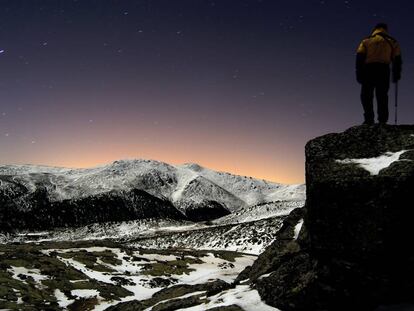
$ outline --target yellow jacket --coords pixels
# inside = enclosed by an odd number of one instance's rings
[[[357,54],[364,55],[364,64],[375,63],[381,63],[388,64],[392,63],[395,59],[401,55],[401,51],[399,43],[393,38],[389,36],[385,29],[380,28],[375,30],[370,37],[364,39],[360,44],[357,50]]]

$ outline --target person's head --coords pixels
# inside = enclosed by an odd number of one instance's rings
[[[374,28],[374,30],[383,30],[388,31],[388,25],[385,23],[378,23]]]

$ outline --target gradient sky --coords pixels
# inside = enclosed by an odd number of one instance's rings
[[[414,123],[413,86],[414,80],[414,27],[412,23],[414,1],[244,0],[0,0],[0,164],[28,163],[76,167],[88,167],[126,158],[148,158],[175,164],[194,162],[210,168],[287,183],[304,182],[304,145],[310,138],[330,132],[340,131],[362,122],[362,109],[359,102],[359,87],[354,78],[354,60],[356,47],[362,38],[368,35],[375,24],[384,21],[389,24],[391,34],[401,42],[404,62],[403,79],[400,85],[400,123]]]

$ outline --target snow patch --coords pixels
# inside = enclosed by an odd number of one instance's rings
[[[226,268],[218,269],[216,268],[229,263],[228,261],[220,258],[215,257],[212,253],[207,257],[203,257],[200,259],[204,262],[200,264],[195,264],[189,265],[189,269],[195,269],[195,271],[191,272],[187,275],[179,276],[181,282],[192,285],[197,284],[205,283],[211,280],[220,279],[228,283],[232,283],[246,266],[251,266],[257,257],[247,255],[240,257],[235,258],[235,262],[231,263],[233,266],[227,270]]]
[[[71,293],[74,296],[76,296],[80,298],[89,298],[98,297],[99,295],[99,291],[92,289],[78,289],[76,290],[72,290]]]
[[[257,290],[252,289],[247,285],[240,285],[235,288],[228,290],[211,297],[208,297],[209,302],[204,304],[179,310],[184,311],[202,311],[213,308],[216,308],[233,305],[237,305],[246,311],[277,311],[279,310],[266,304],[262,301],[257,291]]]
[[[59,306],[63,308],[65,308],[71,304],[75,301],[73,300],[68,299],[66,295],[58,289],[55,289],[54,294],[58,303]]]
[[[301,229],[303,225],[304,221],[302,218],[297,224],[294,229],[294,239],[296,240],[298,237]]]
[[[148,308],[143,311],[152,311],[154,307],[155,307],[162,304],[167,302],[171,300],[179,299],[183,299],[188,298],[193,296],[197,296],[205,293],[205,291],[199,291],[190,293],[180,296],[174,297],[169,299],[163,300]]]
[[[338,160],[335,161],[342,164],[357,164],[361,167],[368,171],[372,175],[378,175],[381,170],[386,168],[390,166],[393,162],[399,161],[401,155],[408,151],[406,150],[395,152],[387,152],[377,157],[371,158],[352,159]]]
[[[261,279],[269,277],[272,273],[273,272],[262,275],[258,278],[258,280],[262,280]]]

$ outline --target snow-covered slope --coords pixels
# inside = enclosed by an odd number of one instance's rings
[[[234,175],[223,172],[218,172],[204,168],[196,164],[187,164],[176,166],[153,160],[120,160],[107,165],[85,169],[72,169],[55,167],[28,165],[6,165],[0,166],[0,176],[11,176],[12,180],[21,184],[32,191],[41,186],[47,188],[51,201],[58,201],[89,196],[117,190],[141,189],[161,199],[168,199],[173,202],[184,202],[188,199],[194,201],[201,200],[208,196],[208,200],[214,200],[225,205],[229,210],[235,210],[244,204],[250,206],[278,200],[303,200],[305,190],[304,185],[285,185],[243,176]],[[6,187],[7,183],[3,179],[0,183],[0,189]]]
[[[274,206],[270,214],[278,214],[280,208],[272,203],[283,202],[280,209],[285,209],[287,202],[304,201],[304,185],[284,185],[207,169],[195,164],[173,165],[153,160],[120,160],[110,164],[88,169],[75,169],[29,165],[0,165],[0,231],[29,230],[46,230],[58,227],[82,226],[98,222],[138,220],[152,218],[197,221],[213,220],[228,215],[234,214],[236,218],[226,219],[226,223],[237,223],[239,217],[250,221],[251,215],[261,214],[260,218],[266,218],[268,210],[264,205],[271,202]]]
[[[271,182],[261,179],[256,179],[251,177],[235,175],[228,173],[215,171],[205,168],[193,163],[190,163],[179,166],[179,168],[190,170],[196,174],[205,178],[220,186],[244,201],[247,205],[251,206],[267,202],[282,201],[299,201],[304,200],[305,192],[305,187],[303,184],[297,185],[287,185]]]
[[[0,244],[11,243],[30,243],[74,241],[109,240],[115,240],[136,247],[154,249],[172,249],[170,248],[229,250],[258,255],[273,241],[286,215],[261,219],[256,221],[242,222],[235,224],[211,224],[173,221],[169,220],[140,220],[124,222],[98,223],[76,228],[61,228],[48,231],[36,232],[21,232],[17,234],[0,235]]]

